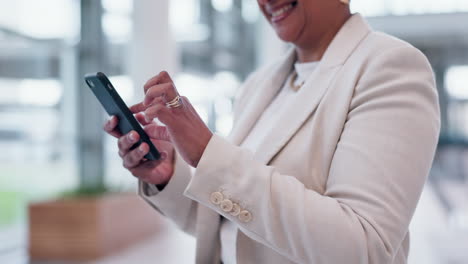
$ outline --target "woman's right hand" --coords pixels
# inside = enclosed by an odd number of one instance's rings
[[[135,177],[147,183],[159,185],[163,185],[167,184],[172,176],[174,169],[174,149],[169,136],[165,127],[157,125],[154,121],[150,122],[146,121],[143,113],[139,113],[134,116],[143,126],[145,131],[148,135],[154,145],[161,152],[161,159],[156,161],[148,160],[143,157],[149,152],[149,147],[147,143],[142,143],[137,149],[129,150],[139,140],[140,136],[136,131],[132,131],[124,135],[120,133],[117,126],[119,121],[116,116],[112,116],[104,125],[104,131],[118,139],[119,156],[122,158],[124,167],[130,171]]]

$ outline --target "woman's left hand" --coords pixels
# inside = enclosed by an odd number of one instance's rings
[[[172,101],[179,95],[175,86],[171,78],[167,72],[163,71],[156,76],[152,78],[144,85],[145,99],[141,102],[129,108],[133,113],[144,112],[147,122],[157,117],[166,127],[160,127],[159,136],[161,140],[171,141],[182,158],[191,166],[196,168],[208,143],[212,136],[212,133],[202,120],[186,97],[181,96],[178,104],[174,107],[169,107],[165,104]]]

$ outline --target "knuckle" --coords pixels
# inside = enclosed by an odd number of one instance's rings
[[[144,157],[145,155],[144,150],[143,152],[140,148],[136,148],[133,152],[134,152],[133,155],[133,160],[135,164],[139,164]]]
[[[127,149],[131,146],[131,142],[127,135],[121,137],[120,149],[126,150]]]
[[[150,110],[146,110],[145,113],[145,117],[146,121],[152,120],[155,116],[152,114]]]
[[[166,83],[164,86],[164,88],[166,91],[175,90],[175,87],[173,83]]]
[[[151,107],[148,112],[149,112],[150,116],[151,114],[154,115],[159,115],[162,109],[162,106],[160,105],[156,105],[152,107]]]
[[[137,164],[139,160],[135,155],[134,151],[129,153],[125,156],[124,161],[127,169],[129,169],[133,168]]]
[[[145,93],[144,100],[147,101],[151,100],[152,99],[152,95],[153,91],[154,91],[152,87],[151,87],[147,89]]]
[[[125,145],[124,143],[125,147],[126,147],[130,146],[132,143],[132,141],[128,135],[126,136],[125,137]]]
[[[148,89],[147,94],[148,96],[152,96],[156,91],[157,93],[157,85],[153,86],[152,86]]]
[[[129,153],[129,154],[127,158],[127,164],[131,166],[132,166],[136,163],[136,159],[135,154],[136,153],[133,152]]]
[[[146,154],[143,147],[142,146],[144,145],[140,145],[140,147],[136,149],[136,155],[139,162],[145,155]]]
[[[158,106],[155,106],[155,112],[159,114],[164,110],[162,109],[164,109],[166,108],[160,105],[156,105]]]

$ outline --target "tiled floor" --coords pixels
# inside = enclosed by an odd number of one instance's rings
[[[20,264],[27,263],[27,250],[25,246],[26,231],[23,225],[19,225],[6,229],[0,229],[0,264]]]
[[[162,228],[160,233],[159,233],[152,238],[146,241],[143,241],[135,246],[118,254],[100,260],[84,263],[85,264],[131,264],[135,263],[142,264],[163,264],[186,263],[194,263],[195,257],[195,239],[177,229],[173,224],[167,223],[166,228]]]

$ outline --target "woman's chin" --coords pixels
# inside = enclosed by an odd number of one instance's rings
[[[289,20],[291,21],[286,21],[289,23],[284,23],[280,25],[273,25],[273,28],[280,39],[286,42],[292,42],[296,41],[300,33],[301,23],[302,25],[301,21]]]
[[[275,30],[277,35],[282,41],[287,42],[294,42],[297,38],[297,34],[296,34],[293,32],[282,30]]]

